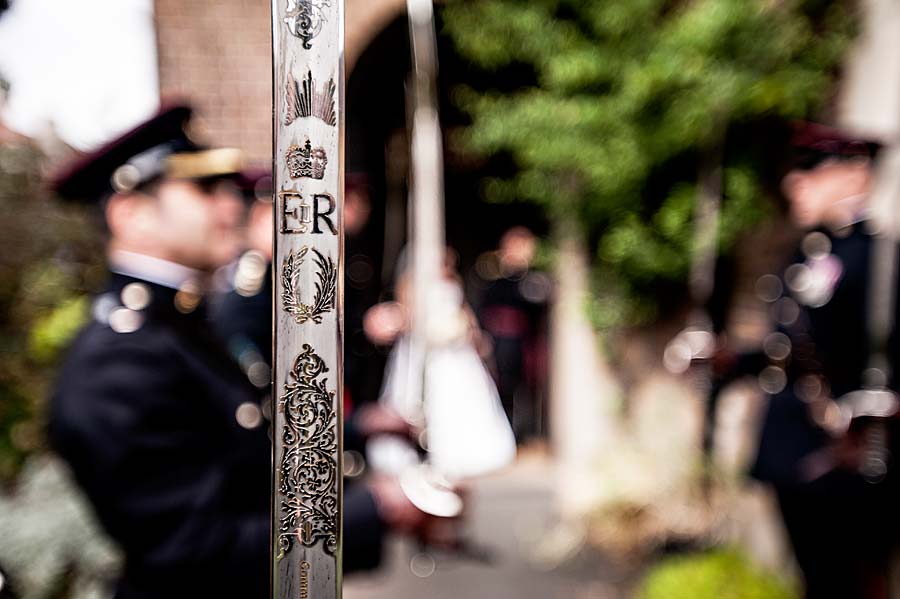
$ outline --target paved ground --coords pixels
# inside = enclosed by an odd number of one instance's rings
[[[493,557],[489,564],[446,556],[412,559],[416,551],[405,542],[395,539],[390,544],[388,564],[378,574],[349,577],[345,582],[344,599],[624,599],[614,569],[599,556],[584,550],[568,556],[565,551],[550,551],[566,558],[551,560],[539,556],[550,547],[563,547],[553,525],[552,466],[544,459],[531,457],[501,476],[479,482],[473,490],[469,529],[471,538]],[[553,562],[563,562],[557,568]]]

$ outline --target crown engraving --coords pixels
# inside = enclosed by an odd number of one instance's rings
[[[294,144],[289,147],[286,153],[286,162],[289,174],[292,179],[309,178],[320,180],[324,178],[327,163],[328,163],[326,151],[321,147],[313,148],[310,141],[308,139],[303,147]]]
[[[287,113],[285,117],[285,124],[290,126],[297,118],[313,116],[334,127],[337,123],[335,104],[335,96],[336,86],[333,79],[329,80],[324,89],[319,90],[310,70],[300,85],[289,71],[285,89],[286,97]]]

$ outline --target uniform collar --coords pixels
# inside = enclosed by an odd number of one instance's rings
[[[203,272],[172,262],[132,252],[117,250],[109,254],[109,267],[112,275],[106,292],[99,297],[95,303],[97,320],[114,324],[108,317],[119,307],[133,312],[168,317],[179,317],[191,315],[192,319],[205,318],[204,299],[204,289],[205,277]]]
[[[178,290],[184,288],[185,284],[192,282],[197,285],[204,277],[201,271],[173,262],[150,256],[123,250],[113,250],[109,256],[109,269],[114,273],[141,280],[172,289]]]

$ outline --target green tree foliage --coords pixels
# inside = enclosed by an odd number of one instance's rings
[[[87,316],[86,292],[97,284],[103,272],[96,229],[79,210],[58,204],[41,186],[42,155],[29,145],[0,147],[0,238],[3,250],[0,254],[0,480],[9,478],[16,473],[26,455],[43,445],[43,408],[60,354]]]
[[[843,0],[474,0],[448,4],[443,11],[443,29],[475,71],[489,75],[454,91],[454,100],[472,119],[459,139],[461,146],[484,156],[509,156],[517,167],[514,175],[485,179],[483,192],[490,201],[526,200],[542,206],[552,221],[574,223],[595,246],[598,299],[595,312],[599,324],[614,324],[652,314],[659,283],[682,281],[690,262],[692,212],[700,161],[713,155],[723,168],[723,215],[719,237],[723,249],[766,211],[764,163],[773,159],[758,141],[762,125],[817,115],[829,99],[838,64],[854,32],[852,5]],[[500,88],[516,72],[516,85]]]
[[[679,556],[666,559],[651,569],[640,585],[636,596],[640,599],[797,599],[798,594],[781,580],[772,575],[752,566],[740,553],[733,551],[716,551],[702,554]]]

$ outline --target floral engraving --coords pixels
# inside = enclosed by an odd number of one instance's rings
[[[284,426],[281,432],[283,448],[278,470],[278,486],[281,513],[278,534],[278,559],[283,558],[294,546],[295,541],[306,547],[311,547],[321,540],[326,553],[334,555],[338,544],[338,440],[337,436],[338,416],[335,405],[335,392],[328,390],[327,378],[320,378],[329,369],[309,344],[303,344],[302,353],[296,358],[277,408],[284,416]]]

